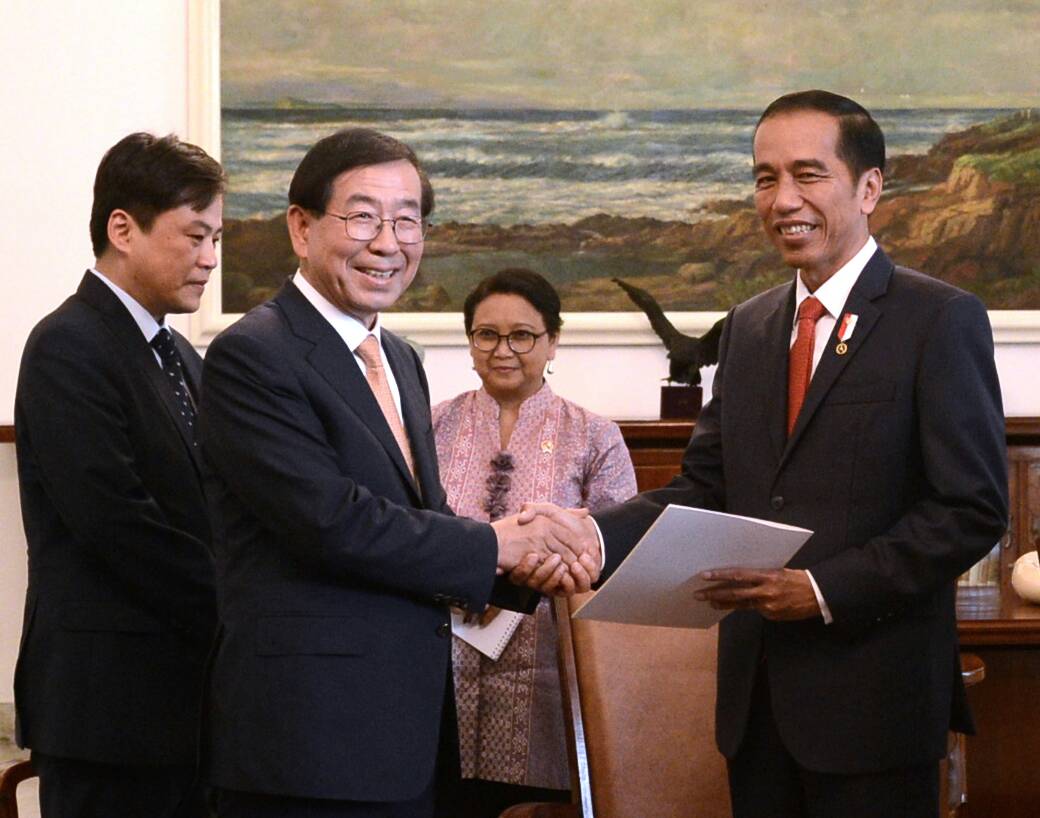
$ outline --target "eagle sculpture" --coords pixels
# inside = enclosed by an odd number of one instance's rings
[[[651,294],[618,278],[612,278],[647,316],[654,331],[663,340],[670,363],[668,378],[670,382],[696,386],[701,382],[700,368],[717,363],[720,334],[725,318],[719,320],[702,337],[692,337],[679,332],[664,314],[660,306]]]

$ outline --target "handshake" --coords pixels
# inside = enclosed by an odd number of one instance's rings
[[[587,591],[598,578],[602,565],[600,544],[595,525],[589,517],[588,509],[563,509],[550,503],[525,503],[520,513],[491,523],[498,540],[498,574],[508,574],[511,582],[543,593],[568,596]]]

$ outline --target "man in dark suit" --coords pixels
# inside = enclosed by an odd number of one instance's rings
[[[670,502],[804,526],[815,533],[784,570],[711,572],[714,587],[702,596],[732,612],[720,624],[716,738],[728,764],[735,816],[937,816],[939,759],[945,754],[948,729],[969,730],[971,723],[959,671],[954,602],[956,578],[996,544],[1007,524],[1007,474],[1002,407],[987,313],[977,298],[925,275],[893,265],[869,235],[868,221],[882,190],[884,138],[871,116],[854,101],[818,90],[782,96],[762,114],[754,138],[755,203],[767,234],[797,274],[794,281],[756,296],[730,311],[722,338],[712,400],[701,414],[676,480],[595,517],[604,537],[609,570]]]
[[[29,572],[22,640],[14,681],[20,745],[32,748],[44,818],[96,816],[195,818],[204,815],[197,765],[205,663],[215,631],[216,607],[210,532],[192,420],[202,362],[186,340],[165,326],[166,314],[194,311],[216,262],[225,180],[221,166],[196,146],[136,132],[107,151],[96,174],[90,230],[96,261],[74,294],[35,327],[24,349],[16,396],[16,443],[23,519],[28,543]]]
[[[222,625],[212,678],[211,773],[220,816],[386,816],[416,818],[431,816],[450,783],[458,774],[451,685],[449,604],[479,612],[489,603],[530,610],[529,593],[496,581],[496,572],[545,559],[539,571],[546,590],[586,589],[598,570],[599,558],[570,552],[568,527],[539,518],[522,526],[515,517],[490,525],[452,517],[440,483],[424,371],[413,348],[380,325],[379,313],[397,300],[415,277],[434,194],[413,152],[399,141],[370,130],[350,128],[318,141],[303,158],[290,185],[287,222],[300,269],[272,300],[252,311],[212,342],[205,364],[201,422],[203,450],[214,475],[212,496],[223,528],[215,533]]]

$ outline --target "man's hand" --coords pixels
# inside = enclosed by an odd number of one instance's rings
[[[543,560],[536,554],[528,554],[509,574],[509,581],[519,586],[525,586],[546,595],[569,596],[589,590],[593,582],[581,562],[576,560],[568,566],[557,553]]]
[[[482,627],[489,625],[498,615],[502,609],[495,606],[490,605],[485,608],[484,613],[477,613],[469,611],[462,611],[464,623],[475,623]]]
[[[588,546],[575,529],[570,517],[562,523],[550,516],[528,513],[500,519],[492,523],[498,540],[498,574],[512,571],[529,554],[537,555],[539,562],[556,553],[568,567]]]
[[[524,503],[518,521],[525,525],[542,517],[550,519],[556,526],[561,538],[578,557],[569,562],[563,554],[559,560],[551,558],[540,560],[533,554],[525,557],[510,573],[510,581],[518,585],[523,585],[545,594],[566,595],[587,592],[598,578],[601,568],[601,551],[595,526],[588,517],[588,509],[563,509],[551,503]]]
[[[520,514],[492,523],[499,541],[498,574],[509,572],[511,582],[531,588],[545,594],[569,595],[589,590],[598,577],[600,569],[599,545],[594,526],[585,509],[565,510],[549,503],[524,505]]]
[[[777,621],[790,621],[806,619],[822,615],[807,572],[803,570],[785,569],[766,571],[746,569],[725,569],[705,572],[699,575],[701,579],[717,583],[695,593],[695,598],[709,601],[714,608],[727,610],[736,609],[747,609],[756,610],[766,618]]]

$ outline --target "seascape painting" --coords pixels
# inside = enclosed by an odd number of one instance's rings
[[[413,146],[433,181],[437,203],[419,275],[396,309],[411,312],[459,312],[463,297],[481,276],[506,266],[526,266],[544,273],[558,286],[567,312],[630,311],[636,308],[610,279],[620,276],[652,292],[668,311],[718,311],[790,277],[760,229],[751,198],[751,136],[759,112],[777,94],[819,86],[851,95],[872,110],[887,137],[886,193],[871,222],[874,233],[893,259],[976,292],[991,309],[1040,310],[1040,110],[1040,14],[1034,4],[953,0],[945,4],[880,2],[868,8],[842,0],[817,5],[712,0],[690,8],[674,2],[450,2],[443,0],[289,2],[224,0],[221,4],[221,143],[232,186],[226,203],[222,285],[223,312],[241,312],[269,297],[296,266],[284,225],[287,186],[297,163],[312,142],[341,127],[364,126],[388,132]],[[912,33],[931,31],[928,43],[908,47]]]

